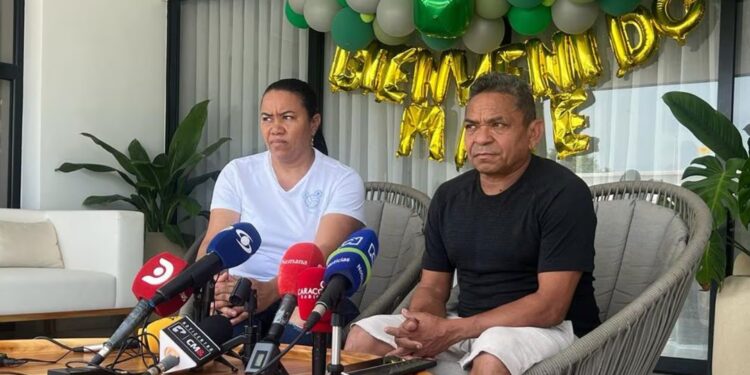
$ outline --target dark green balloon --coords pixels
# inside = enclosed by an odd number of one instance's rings
[[[614,16],[620,16],[624,14],[632,11],[640,4],[640,0],[599,0],[599,4],[602,11],[609,15]]]
[[[366,23],[361,19],[360,14],[350,8],[342,8],[335,16],[332,22],[332,27],[331,31],[334,42],[340,47],[348,51],[354,51],[366,48],[375,38],[373,28],[371,23]]]
[[[543,0],[507,0],[509,4],[515,7],[526,8],[533,8],[541,4]]]
[[[337,0],[339,4],[343,7],[349,7],[346,1],[347,0]]]
[[[288,20],[292,25],[298,28],[305,29],[310,28],[306,21],[303,15],[295,12],[290,6],[288,1],[286,1],[285,6],[285,13]]]
[[[517,7],[512,7],[508,13],[508,19],[513,30],[520,34],[529,36],[538,34],[545,30],[548,27],[552,20],[551,9],[543,5],[538,5],[538,6],[530,9],[526,9]]]
[[[463,35],[467,29],[474,14],[474,0],[412,0],[414,5],[413,14],[415,27],[424,35],[440,38],[457,38]]]
[[[450,48],[454,46],[458,38],[441,38],[431,37],[422,33],[421,37],[424,42],[430,49],[438,51],[442,51]]]

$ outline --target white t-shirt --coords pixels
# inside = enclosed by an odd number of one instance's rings
[[[364,184],[359,175],[351,168],[315,150],[315,160],[305,176],[289,191],[282,190],[271,165],[270,155],[268,151],[232,160],[221,172],[214,187],[211,209],[228,209],[240,213],[240,221],[250,223],[256,227],[261,237],[261,245],[257,252],[246,262],[229,270],[231,274],[266,281],[276,276],[282,256],[291,245],[300,242],[313,242],[320,220],[325,214],[334,213],[348,215],[364,223]]]

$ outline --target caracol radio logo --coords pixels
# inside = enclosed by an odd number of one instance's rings
[[[236,229],[235,231],[238,237],[237,242],[242,248],[246,253],[252,254],[252,248],[251,244],[254,243],[252,239],[247,233],[240,229]]]
[[[163,283],[169,279],[173,275],[174,271],[174,265],[165,258],[160,258],[159,263],[162,267],[157,267],[152,271],[153,275],[147,275],[142,277],[142,281],[150,285],[159,285]]]

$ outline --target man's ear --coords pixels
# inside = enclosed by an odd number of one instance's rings
[[[530,123],[528,127],[529,149],[534,150],[544,134],[544,121],[541,119],[535,119]]]

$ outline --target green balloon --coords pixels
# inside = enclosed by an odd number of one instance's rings
[[[421,37],[425,44],[431,49],[438,51],[442,51],[450,48],[454,46],[458,38],[440,38],[432,37],[421,33]]]
[[[350,8],[342,8],[335,16],[332,23],[332,27],[331,31],[334,42],[340,47],[348,51],[355,51],[366,48],[375,38],[373,30],[372,24],[363,22],[359,14]]]
[[[542,3],[542,0],[508,0],[509,3],[514,7],[526,8],[527,9],[536,7]]]
[[[288,0],[285,5],[285,13],[288,20],[292,25],[296,27],[301,29],[305,29],[310,28],[306,21],[303,15],[295,12],[291,7]]]
[[[423,34],[431,37],[442,38],[457,38],[463,35],[468,27],[474,13],[474,1],[460,0],[413,0],[413,14],[415,27]]]
[[[607,14],[616,17],[632,11],[640,4],[640,0],[600,0],[599,3],[601,10]]]
[[[343,8],[349,7],[346,1],[347,0],[337,0],[340,6],[345,7]]]
[[[539,34],[547,28],[552,21],[551,10],[550,8],[543,5],[538,5],[536,8],[527,9],[516,7],[512,7],[508,13],[508,19],[513,30],[521,34],[530,36]]]

